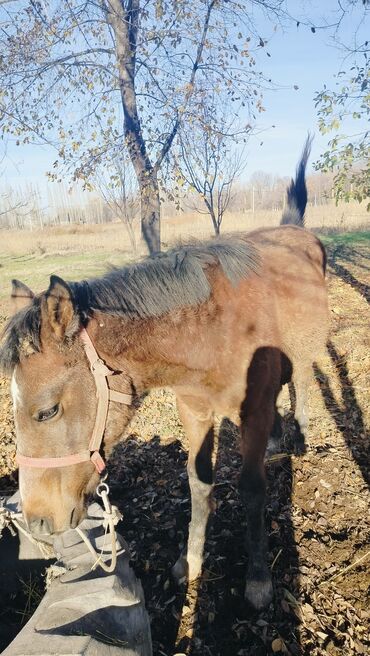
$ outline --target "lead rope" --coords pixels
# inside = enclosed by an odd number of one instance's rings
[[[103,517],[104,515],[104,524],[105,531],[103,544],[99,554],[97,553],[90,540],[83,530],[78,527],[75,529],[82,539],[90,552],[94,558],[94,562],[91,568],[92,572],[99,566],[107,573],[112,573],[115,569],[117,561],[117,552],[115,527],[122,517],[116,506],[112,506],[109,500],[109,485],[103,480],[97,487],[96,491],[97,495],[101,498],[104,506]],[[111,542],[111,562],[108,566],[103,558],[105,551],[106,539],[109,531]]]
[[[78,527],[74,528],[85,544],[92,555],[94,560],[91,570],[95,570],[99,566],[107,573],[112,573],[115,569],[117,562],[117,555],[116,534],[115,527],[122,517],[117,507],[111,504],[108,497],[109,491],[109,487],[104,480],[97,486],[96,493],[102,500],[104,507],[103,515],[104,519],[103,525],[105,530],[103,544],[99,554],[94,548],[89,538],[83,530]],[[13,534],[12,524],[17,530],[25,535],[30,541],[37,546],[43,555],[48,558],[56,557],[53,546],[46,543],[33,537],[31,533],[20,524],[18,520],[22,518],[22,513],[14,513],[0,505],[0,538],[3,528],[8,527]],[[109,553],[109,551],[105,551],[106,539],[109,534],[111,542],[111,561],[109,565],[103,559],[104,554]]]
[[[6,527],[8,528],[13,536],[16,535],[13,526],[28,538],[31,543],[37,546],[41,553],[45,558],[50,559],[55,556],[54,550],[51,544],[47,543],[42,540],[38,540],[32,536],[33,535],[17,521],[22,519],[22,513],[16,513],[8,510],[1,506],[0,507],[0,538],[2,530]]]

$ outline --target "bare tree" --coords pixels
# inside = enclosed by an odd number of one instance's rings
[[[205,98],[199,121],[193,123],[187,133],[183,132],[179,141],[178,162],[179,178],[189,191],[197,194],[201,202],[193,204],[192,208],[202,214],[209,214],[216,235],[219,235],[224,214],[230,203],[234,182],[242,170],[244,165],[243,151],[236,150],[236,143],[239,136],[245,134],[245,129],[241,129],[236,123],[235,117],[227,118],[225,108],[220,112],[214,99]]]
[[[121,155],[117,154],[96,171],[93,181],[95,188],[101,196],[115,217],[119,218],[124,224],[127,231],[132,249],[136,254],[137,246],[135,231],[135,227],[139,214],[139,200],[137,184],[135,184],[134,175],[130,162]]]
[[[252,0],[231,2],[227,0],[104,0],[62,0],[52,3],[42,3],[31,0],[10,1],[0,6],[0,47],[2,54],[0,65],[0,87],[4,91],[0,99],[0,127],[5,135],[12,135],[21,143],[36,141],[54,146],[57,154],[50,176],[53,180],[61,180],[67,171],[88,186],[96,168],[119,147],[129,153],[140,193],[142,231],[150,252],[160,251],[160,205],[159,188],[162,165],[170,156],[175,137],[196,117],[204,91],[217,88],[219,105],[232,98],[236,105],[260,109],[263,75],[255,69],[257,52],[267,44],[257,31],[258,11],[266,11],[274,20],[282,14],[283,0]]]
[[[250,178],[251,191],[253,200],[253,209],[256,207],[262,208],[265,204],[265,201],[269,198],[269,194],[273,186],[273,176],[270,174],[260,170],[253,173]]]
[[[1,221],[4,225],[4,217],[7,225],[9,216],[13,215],[21,209],[27,208],[27,201],[19,200],[11,200],[12,190],[8,190],[3,193],[0,199],[0,213]]]

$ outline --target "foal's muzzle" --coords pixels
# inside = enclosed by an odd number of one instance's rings
[[[54,523],[52,518],[47,517],[43,518],[35,517],[33,518],[29,518],[27,523],[30,530],[33,536],[41,537],[45,537],[50,536],[54,533]]]

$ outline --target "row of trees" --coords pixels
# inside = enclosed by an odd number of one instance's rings
[[[214,203],[216,182],[221,158],[234,149],[238,153],[262,110],[262,91],[272,81],[266,79],[260,67],[261,55],[268,55],[266,39],[260,34],[257,26],[261,15],[267,16],[273,24],[299,25],[300,21],[289,15],[284,0],[97,0],[0,0],[0,125],[4,138],[13,137],[20,144],[45,143],[55,148],[56,158],[49,178],[59,181],[66,173],[89,189],[102,184],[108,189],[106,201],[114,205],[118,196],[111,197],[112,189],[121,191],[119,204],[126,204],[131,195],[123,192],[128,182],[125,172],[131,166],[139,196],[142,232],[151,254],[160,250],[160,209],[162,189],[169,196],[186,184],[201,193],[216,231],[219,213],[218,200]],[[360,114],[368,112],[368,65],[366,44],[360,49],[356,46],[353,55],[360,53],[364,60],[340,100],[336,90],[317,97],[318,112],[323,112],[322,130],[335,129],[335,123],[325,120],[335,107],[352,102],[352,85],[361,90]],[[358,5],[368,10],[368,0],[338,0],[338,11],[331,30],[339,26],[343,16]],[[231,172],[226,167],[218,198],[228,198],[233,176],[240,163],[236,155]],[[338,165],[332,149],[319,165],[327,171]],[[352,151],[347,154],[345,170],[346,177],[359,162]],[[314,33],[317,28],[309,19],[299,26]],[[361,139],[360,160],[366,151],[367,133]]]
[[[97,224],[121,220],[126,227],[133,251],[137,249],[137,238],[140,213],[140,198],[134,183],[134,178],[124,169],[121,165],[118,169],[120,176],[120,186],[111,186],[109,178],[97,178],[95,193],[70,193],[65,185],[57,184],[49,187],[46,198],[37,185],[28,185],[22,190],[9,187],[0,196],[0,229],[41,229],[45,227],[72,224]],[[248,182],[242,183],[231,177],[218,179],[203,184],[199,192],[194,186],[178,196],[175,201],[173,194],[167,195],[163,189],[162,202],[162,209],[167,216],[181,215],[195,211],[204,216],[205,225],[211,220],[216,235],[220,233],[225,212],[243,213],[247,212],[251,213],[263,210],[272,210],[281,211],[284,205],[289,178],[275,176],[258,170],[250,178]],[[308,177],[309,205],[323,205],[332,202],[332,175],[315,174]],[[203,193],[205,187],[212,189],[212,198]],[[212,203],[215,220],[208,208]]]
[[[98,196],[91,197],[88,202],[81,202],[81,196],[77,194],[71,195],[66,187],[62,185],[58,185],[54,188],[49,189],[46,199],[37,184],[27,184],[22,189],[9,186],[0,194],[0,229],[42,229],[46,226],[55,225],[83,223],[104,223],[111,220],[111,211]]]

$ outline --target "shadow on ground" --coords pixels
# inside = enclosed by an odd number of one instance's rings
[[[370,262],[367,264],[361,261],[365,259],[365,255],[346,245],[342,244],[338,244],[333,248],[328,250],[328,262],[329,266],[335,275],[351,286],[363,296],[368,303],[370,303],[370,286],[356,278],[350,270],[344,265],[337,261],[338,259],[350,266],[356,265],[354,266],[366,272],[370,271]]]
[[[206,545],[206,555],[202,579],[186,589],[177,587],[171,578],[170,571],[185,541],[190,515],[189,491],[186,470],[186,455],[178,439],[164,445],[158,436],[146,443],[131,437],[118,447],[112,468],[112,477],[118,482],[113,487],[114,500],[124,514],[123,532],[130,545],[135,570],[143,584],[147,606],[151,619],[154,654],[170,656],[176,653],[219,656],[260,656],[271,653],[271,641],[281,639],[292,654],[301,654],[297,622],[292,604],[298,589],[298,559],[291,518],[292,467],[289,455],[268,470],[269,493],[267,505],[267,526],[270,544],[270,565],[273,569],[275,595],[273,605],[258,614],[244,600],[245,575],[247,566],[244,542],[246,526],[245,514],[237,489],[241,459],[237,451],[238,429],[228,420],[223,420],[220,430],[215,493],[217,510],[210,523]]]
[[[341,356],[332,341],[329,340],[327,344],[328,352],[334,368],[337,374],[340,384],[342,400],[342,407],[338,404],[333,393],[328,376],[322,371],[318,365],[314,365],[315,376],[321,392],[327,411],[329,412],[352,454],[353,458],[359,467],[365,482],[370,486],[370,445],[366,433],[362,411],[357,401],[355,390],[351,382],[345,356]]]

